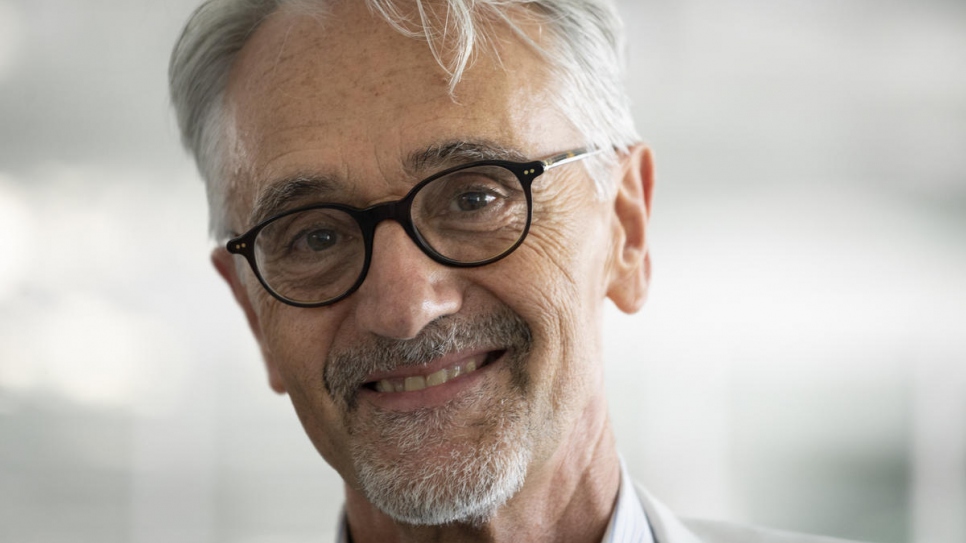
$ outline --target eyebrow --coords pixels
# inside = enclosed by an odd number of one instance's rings
[[[471,141],[454,140],[431,146],[424,149],[410,154],[406,163],[406,168],[409,173],[414,174],[428,173],[427,170],[438,170],[469,162],[489,160],[505,160],[523,162],[528,160],[523,153],[518,150],[487,140]]]
[[[292,177],[286,178],[271,184],[259,194],[249,216],[249,224],[258,224],[293,207],[298,202],[302,202],[310,198],[315,199],[335,192],[341,184],[335,179],[329,176],[314,174],[301,174]]]
[[[519,162],[524,162],[528,160],[521,151],[487,140],[466,141],[462,140],[451,140],[429,146],[411,153],[405,159],[403,165],[404,171],[416,181],[440,170],[470,162],[490,160],[505,160]],[[348,183],[335,176],[313,173],[301,173],[272,182],[260,192],[249,216],[249,224],[255,225],[309,200],[320,201],[344,191]]]

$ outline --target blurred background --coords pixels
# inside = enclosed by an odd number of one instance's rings
[[[606,364],[619,445],[634,477],[678,512],[886,543],[961,543],[966,540],[966,3],[954,0],[624,1],[620,3],[628,25],[629,82],[640,131],[656,151],[659,182],[650,237],[655,269],[649,304],[638,316],[608,313]],[[269,392],[257,349],[232,298],[209,265],[203,186],[180,145],[166,94],[167,54],[196,0],[0,0],[0,542],[302,542],[331,540],[341,502],[341,482],[305,438],[287,399]]]

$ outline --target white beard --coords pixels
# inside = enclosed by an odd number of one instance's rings
[[[351,451],[360,485],[368,501],[397,521],[417,525],[435,525],[458,522],[480,525],[486,521],[522,487],[533,454],[532,447],[534,440],[528,419],[529,407],[521,392],[513,387],[513,398],[499,399],[507,392],[483,389],[471,396],[464,397],[437,408],[428,408],[408,413],[374,410],[366,420],[352,429]]]

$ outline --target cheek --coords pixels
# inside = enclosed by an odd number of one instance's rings
[[[504,297],[534,329],[536,356],[531,371],[535,380],[553,384],[551,394],[553,405],[566,406],[567,399],[587,387],[594,387],[598,379],[600,348],[599,342],[601,313],[606,291],[606,269],[611,235],[606,212],[606,205],[594,199],[566,198],[562,194],[542,200],[535,200],[533,225],[527,240],[512,256],[514,268],[501,274],[511,294]]]
[[[335,327],[333,317],[335,312],[324,308],[298,308],[279,302],[258,285],[259,294],[252,293],[261,330],[261,340],[266,362],[280,377],[288,393],[298,408],[303,399],[306,404],[313,402],[329,404],[329,398],[324,389],[323,378],[324,365],[333,340]]]
[[[347,455],[345,444],[347,438],[341,413],[332,401],[325,389],[323,378],[326,358],[336,334],[334,320],[337,312],[325,308],[309,309],[290,307],[272,299],[260,307],[264,321],[272,324],[263,330],[271,361],[286,387],[286,391],[304,429],[319,454],[348,480],[351,475],[351,460]]]
[[[296,387],[322,392],[322,378],[325,361],[335,335],[336,326],[330,316],[332,312],[322,308],[296,308],[271,299],[262,306],[261,322],[266,323],[263,327],[264,338],[274,365],[285,381],[287,386]]]
[[[347,478],[350,472],[351,461],[346,450],[346,442],[348,438],[341,415],[328,400],[327,396],[318,393],[316,388],[299,386],[289,391],[289,397],[306,434],[315,448],[324,459]]]

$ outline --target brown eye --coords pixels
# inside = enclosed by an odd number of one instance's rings
[[[482,191],[477,191],[473,192],[468,192],[458,195],[454,203],[460,211],[476,211],[484,208],[496,199],[495,195]]]
[[[339,235],[334,230],[326,229],[321,229],[308,232],[305,236],[305,242],[309,249],[315,251],[323,251],[331,248],[337,244],[339,240]]]

